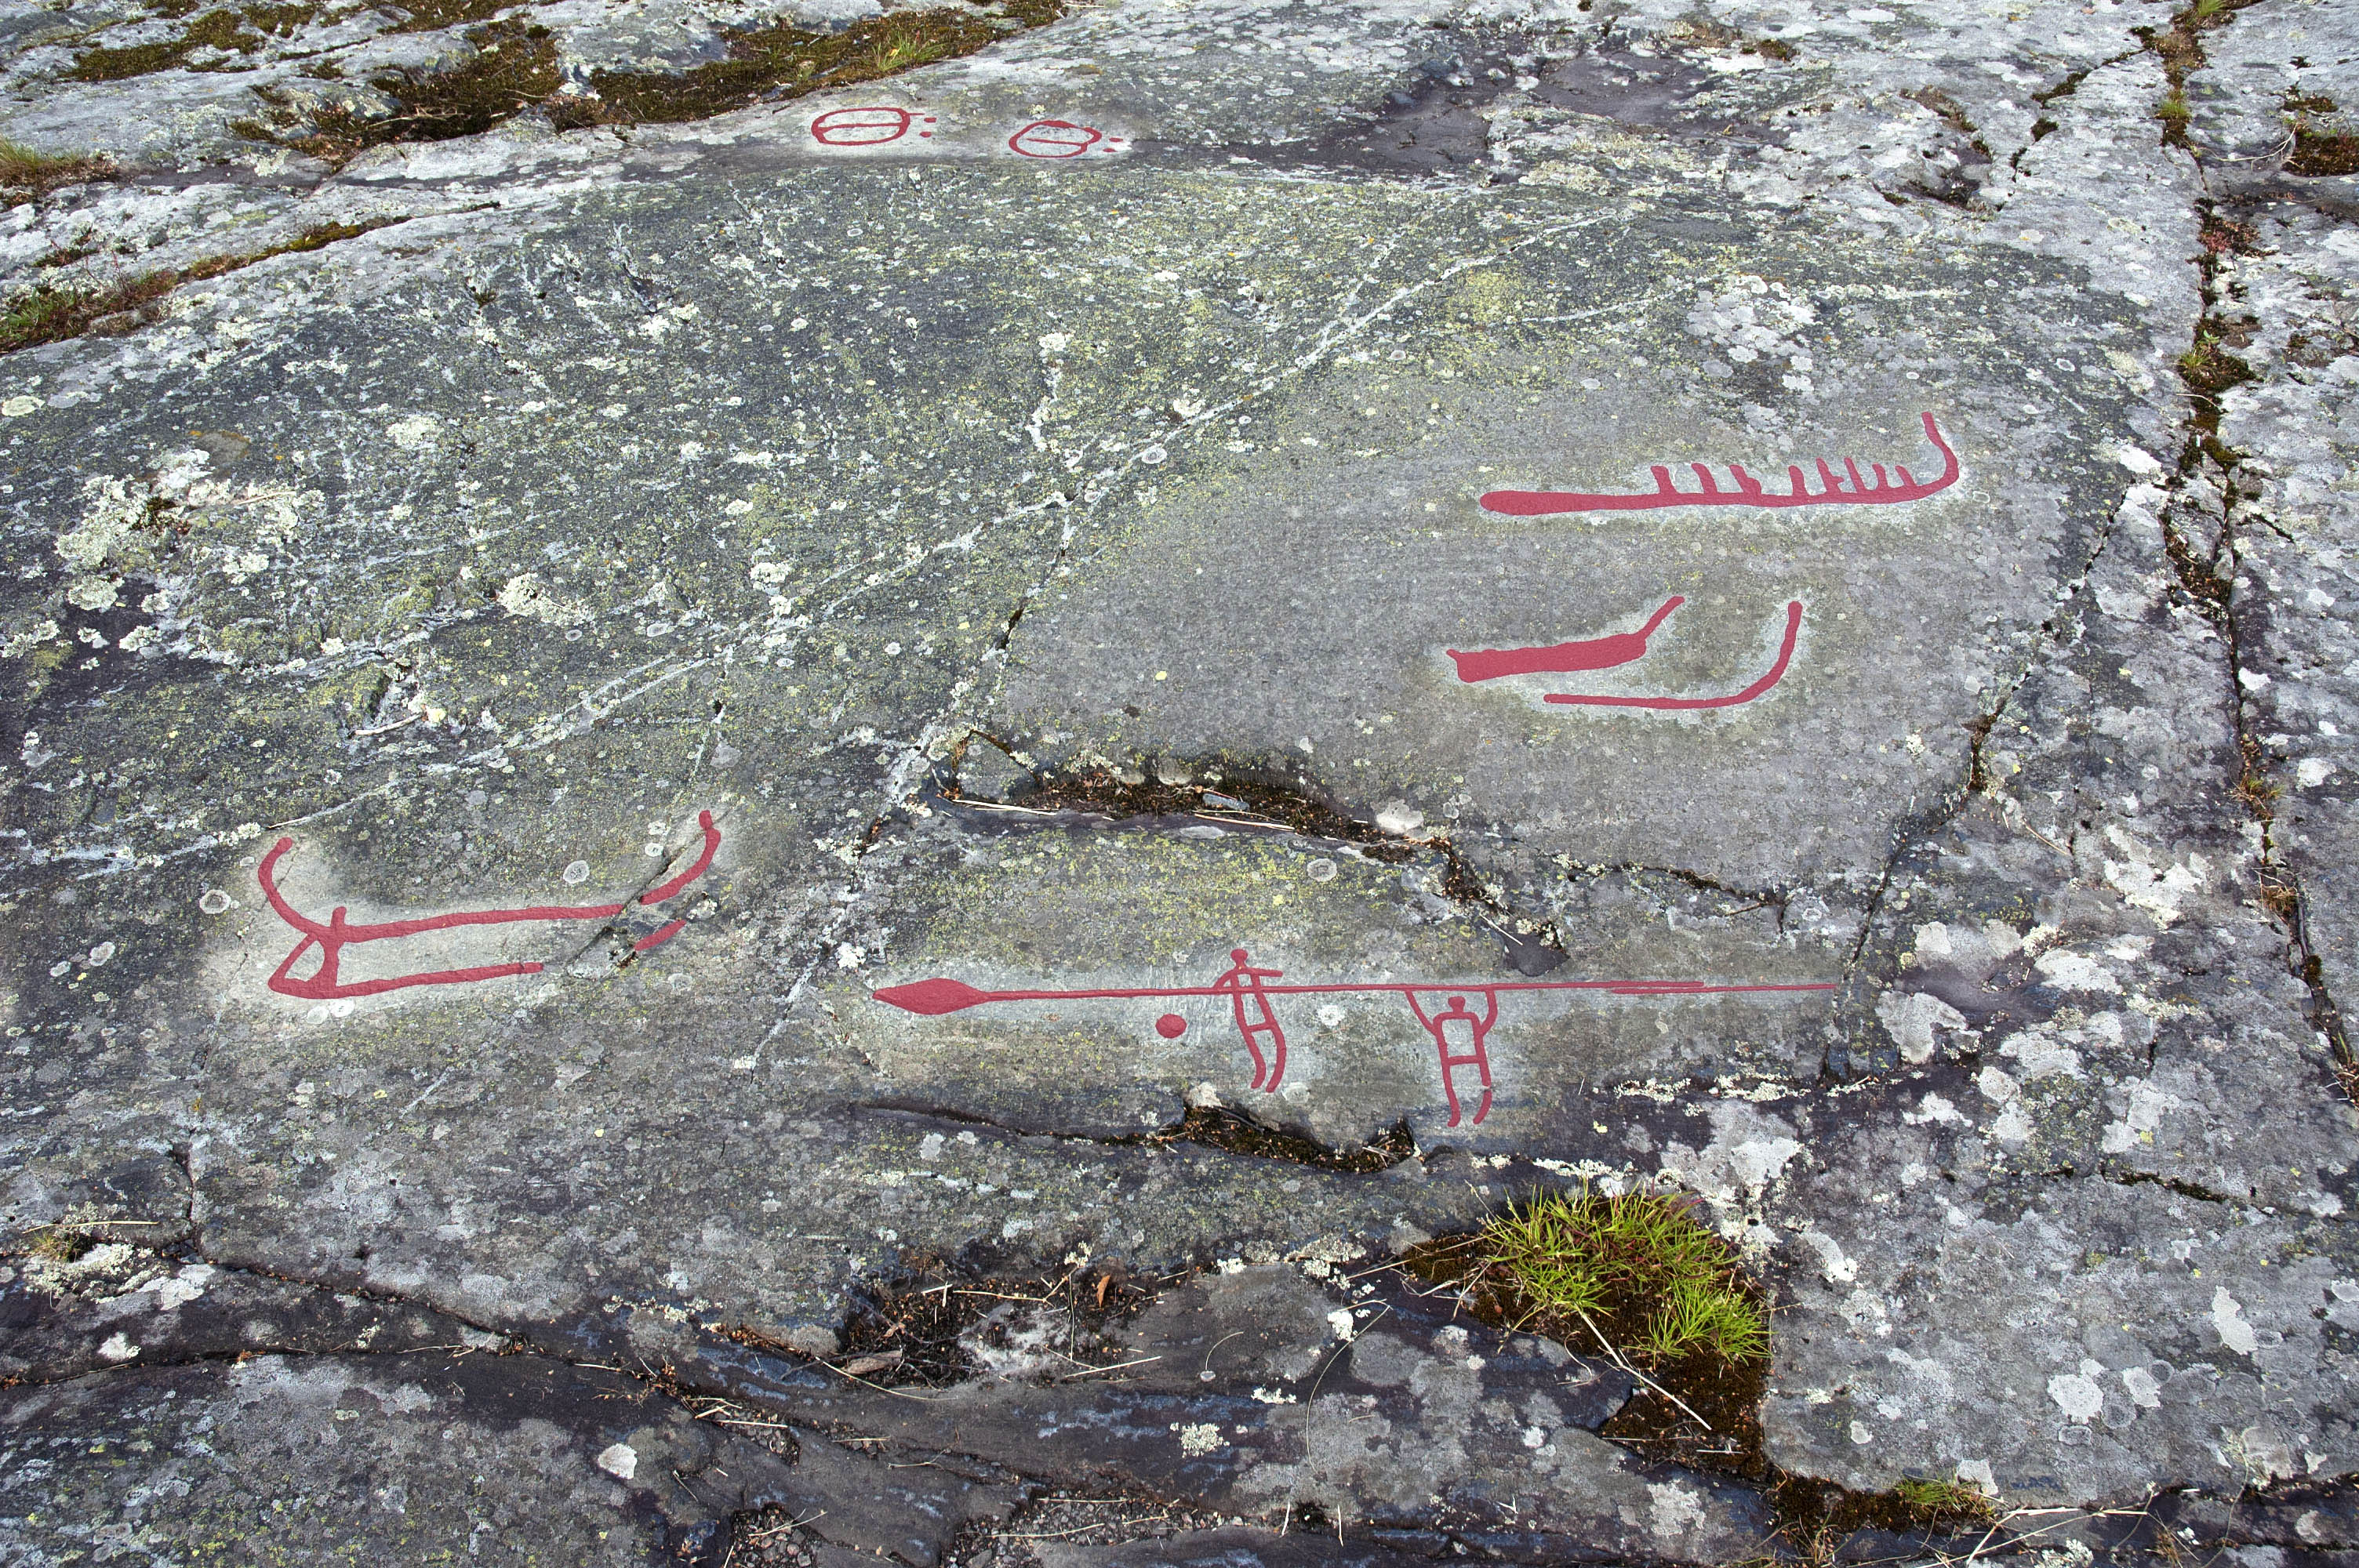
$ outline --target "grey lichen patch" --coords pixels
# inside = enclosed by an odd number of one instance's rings
[[[211,624],[190,603],[206,577],[214,574],[234,589],[263,571],[304,532],[306,513],[315,516],[325,500],[320,492],[278,482],[229,480],[212,475],[207,450],[190,448],[167,453],[152,473],[143,476],[92,476],[82,486],[80,516],[54,540],[54,554],[67,575],[59,593],[63,605],[95,615],[133,606],[150,620],[116,638],[115,645],[133,654],[152,649],[198,657],[238,655],[237,627]]]

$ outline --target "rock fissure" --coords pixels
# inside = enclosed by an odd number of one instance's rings
[[[2182,592],[2222,635],[2225,695],[2242,772],[2234,795],[2260,834],[2258,879],[2261,903],[2285,935],[2289,971],[2308,989],[2310,1022],[2335,1056],[2344,1093],[2359,1101],[2359,1063],[2309,936],[2301,881],[2277,843],[2276,802],[2283,791],[2269,776],[2269,746],[2256,729],[2247,692],[2269,679],[2250,654],[2251,636],[2239,612],[2238,580],[2243,572],[2236,537],[2256,497],[2239,481],[2245,457],[2220,438],[2223,394],[2256,378],[2253,368],[2231,350],[2251,341],[2250,319],[2233,315],[2223,260],[2254,250],[2254,232],[2207,198],[2198,207],[2203,246],[2197,258],[2203,305],[2190,347],[2177,362],[2188,398],[2187,436],[2169,481],[2176,503],[2163,513],[2166,550]],[[2200,67],[2202,49],[2190,22],[2200,16],[2223,26],[2238,6],[2225,4],[2192,7],[2175,23],[2180,53]],[[2212,526],[2212,542],[2190,539],[2176,521],[2199,505]],[[2165,121],[2184,144],[2184,116]],[[2199,482],[2204,487],[2201,500],[2185,499]],[[2185,74],[2173,76],[2174,96],[2180,94]]]
[[[1419,1151],[1405,1121],[1362,1146],[1330,1147],[1300,1132],[1220,1106],[1191,1106],[1179,1121],[1147,1131],[1117,1134],[1080,1131],[1049,1126],[1013,1123],[960,1108],[888,1098],[853,1104],[848,1109],[969,1128],[987,1127],[1016,1138],[1047,1138],[1119,1148],[1168,1148],[1180,1143],[1193,1143],[1226,1153],[1277,1160],[1323,1170],[1357,1173],[1378,1173],[1418,1156]]]

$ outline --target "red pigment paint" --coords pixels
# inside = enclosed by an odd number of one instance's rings
[[[684,919],[674,919],[635,943],[632,949],[636,954],[650,951],[665,943],[683,928],[687,923]]]
[[[274,912],[302,936],[268,979],[268,988],[284,995],[316,1000],[358,998],[418,986],[460,984],[540,972],[543,965],[529,961],[423,972],[374,980],[342,982],[337,974],[344,948],[465,926],[611,918],[623,913],[632,903],[651,906],[674,897],[703,875],[716,853],[722,837],[708,810],[700,812],[699,824],[703,838],[701,853],[687,871],[630,901],[590,906],[541,906],[468,912],[370,924],[348,924],[345,906],[337,906],[324,924],[297,912],[281,895],[275,880],[276,864],[294,846],[292,838],[280,838],[260,862],[256,878]],[[648,951],[678,933],[686,921],[675,920],[635,944],[634,952]],[[318,968],[308,977],[293,977],[292,968],[314,946],[321,953]]]
[[[908,111],[893,106],[875,105],[841,108],[821,114],[811,122],[810,134],[820,144],[834,146],[877,146],[897,140],[910,129],[914,117]],[[924,123],[935,123],[929,115]]]
[[[1104,137],[1099,130],[1060,120],[1034,121],[1009,137],[1007,144],[1012,150],[1027,157],[1058,159],[1081,156]]]
[[[1233,967],[1214,982],[1212,990],[1231,997],[1234,1019],[1256,1067],[1252,1087],[1275,1092],[1282,1080],[1286,1057],[1286,1039],[1264,990],[1264,981],[1280,978],[1283,971],[1249,967],[1247,951],[1241,947],[1232,951]],[[1270,1037],[1274,1059],[1266,1064],[1256,1037],[1265,1034]],[[1248,1017],[1247,1001],[1250,995],[1255,1015]]]
[[[1734,695],[1708,697],[1683,697],[1547,694],[1543,700],[1555,704],[1618,707],[1666,711],[1682,711],[1725,708],[1743,705],[1756,699],[1779,683],[1791,663],[1803,617],[1804,606],[1800,601],[1788,601],[1786,630],[1778,654],[1767,673]]]
[[[1444,650],[1456,665],[1461,682],[1469,684],[1525,674],[1576,672],[1614,667],[1645,656],[1648,638],[1685,600],[1676,595],[1666,601],[1637,633],[1616,634],[1591,640],[1568,642],[1549,646],[1466,652]]]
[[[1815,461],[1821,490],[1812,494],[1801,467],[1788,466],[1789,493],[1770,492],[1739,465],[1729,465],[1734,490],[1722,491],[1707,464],[1690,464],[1701,486],[1694,493],[1679,490],[1667,465],[1651,467],[1657,488],[1653,492],[1609,493],[1495,491],[1480,497],[1482,508],[1501,514],[1531,516],[1601,511],[1639,511],[1681,506],[1743,506],[1771,509],[1829,504],[1892,504],[1918,501],[1951,487],[1962,474],[1958,458],[1938,430],[1932,413],[1919,416],[1927,438],[1944,458],[1941,475],[1928,481],[1917,481],[1907,467],[1897,465],[1889,476],[1884,464],[1872,464],[1874,481],[1864,481],[1855,460],[1844,459],[1847,480],[1837,475],[1824,460]]]
[[[1473,1065],[1478,1069],[1481,1095],[1471,1125],[1480,1125],[1491,1106],[1493,1085],[1486,1047],[1487,1035],[1497,1016],[1497,997],[1495,991],[1485,992],[1485,1012],[1478,1019],[1466,1008],[1464,995],[1448,994],[1446,1010],[1429,1016],[1413,992],[1405,993],[1410,1008],[1436,1042],[1443,1087],[1450,1112],[1448,1126],[1454,1127],[1460,1124],[1461,1108],[1452,1075],[1455,1067]],[[1469,1027],[1470,1040],[1466,1050],[1453,1054],[1447,1026],[1461,1022]]]
[[[1451,1128],[1462,1119],[1453,1071],[1465,1065],[1477,1068],[1480,1098],[1470,1123],[1480,1124],[1491,1107],[1493,1085],[1487,1056],[1487,1036],[1496,1019],[1498,996],[1511,992],[1591,989],[1625,998],[1832,991],[1833,983],[1729,983],[1658,979],[1424,984],[1376,983],[1271,984],[1283,971],[1252,967],[1245,948],[1232,949],[1232,967],[1209,986],[1172,988],[985,990],[942,976],[875,990],[873,999],[917,1014],[933,1017],[992,1002],[1228,997],[1256,1070],[1252,1087],[1276,1093],[1283,1078],[1285,1041],[1270,997],[1388,994],[1403,997],[1437,1044]],[[1167,1038],[1176,1038],[1187,1026],[1178,1014],[1165,1014],[1156,1027]],[[1445,996],[1445,1007],[1429,1014],[1419,996]],[[1274,1060],[1265,1058],[1256,1036],[1270,1035]],[[1454,1046],[1450,1031],[1459,1025],[1466,1031],[1464,1046]],[[1469,995],[1485,1000],[1480,1017],[1465,1005]]]

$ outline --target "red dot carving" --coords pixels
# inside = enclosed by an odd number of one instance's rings
[[[985,1003],[1096,999],[1131,1000],[1150,998],[1226,998],[1254,1065],[1253,1088],[1276,1093],[1284,1078],[1287,1039],[1271,1003],[1277,997],[1388,994],[1403,999],[1437,1045],[1450,1128],[1466,1120],[1455,1073],[1472,1067],[1479,1081],[1466,1087],[1480,1090],[1470,1121],[1480,1125],[1492,1107],[1494,1083],[1485,1044],[1497,1018],[1502,993],[1584,991],[1633,998],[1747,993],[1825,992],[1837,989],[1832,982],[1723,982],[1654,979],[1499,981],[1468,983],[1399,981],[1281,984],[1283,970],[1253,965],[1245,947],[1232,949],[1232,968],[1204,986],[1067,989],[983,990],[943,976],[874,991],[874,999],[920,1015],[939,1015]],[[1181,1014],[1165,1013],[1155,1026],[1165,1039],[1175,1039],[1189,1027]],[[1430,1011],[1427,1003],[1436,995],[1446,997],[1446,1007]],[[1476,995],[1485,1003],[1478,1015],[1466,1003]]]

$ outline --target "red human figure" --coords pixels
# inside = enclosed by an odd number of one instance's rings
[[[1232,950],[1233,967],[1213,983],[1212,990],[1230,995],[1236,1022],[1256,1068],[1251,1087],[1275,1093],[1282,1081],[1286,1059],[1286,1039],[1263,989],[1265,981],[1280,978],[1282,970],[1250,967],[1247,951],[1242,947]],[[1256,1036],[1266,1033],[1272,1039],[1272,1055],[1266,1062]],[[1258,1014],[1258,1022],[1249,1019],[1247,1010],[1248,996]]]
[[[1480,1125],[1491,1106],[1493,1086],[1486,1048],[1487,1033],[1496,1020],[1498,1005],[1496,992],[1484,990],[1486,1008],[1479,1019],[1466,1006],[1464,995],[1449,995],[1447,1008],[1430,1016],[1419,1002],[1414,991],[1405,990],[1403,994],[1437,1044],[1443,1088],[1451,1112],[1447,1125],[1453,1128],[1460,1124],[1462,1112],[1453,1080],[1453,1069],[1471,1065],[1479,1070],[1481,1097],[1470,1125]],[[1453,1053],[1446,1026],[1462,1021],[1470,1029],[1470,1044],[1467,1051]]]

